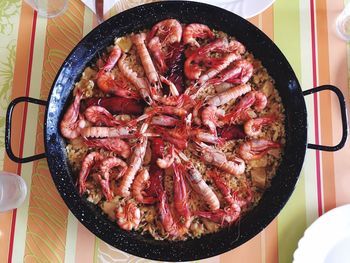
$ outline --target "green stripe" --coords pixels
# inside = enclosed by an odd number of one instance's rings
[[[302,236],[306,227],[306,215],[305,192],[305,185],[304,174],[302,173],[293,194],[281,212],[278,217],[278,247],[279,263],[292,262],[294,252],[297,247],[297,243]],[[300,33],[300,24],[299,1],[279,0],[274,3],[274,38],[276,43],[287,58],[299,79],[301,78]]]

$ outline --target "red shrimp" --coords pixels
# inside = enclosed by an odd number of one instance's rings
[[[218,107],[231,101],[231,100],[235,100],[245,94],[251,91],[251,86],[248,84],[241,84],[241,85],[230,88],[210,98],[207,102],[210,105]]]
[[[129,200],[124,204],[122,204],[117,208],[116,213],[116,221],[119,226],[120,227],[125,230],[130,231],[133,229],[137,229],[141,221],[141,212],[139,208],[130,200]]]
[[[166,64],[165,59],[165,55],[163,51],[162,50],[162,46],[159,37],[154,37],[148,42],[147,46],[150,51],[155,62],[155,65],[160,73],[163,74],[168,70],[168,66]]]
[[[227,158],[225,154],[221,151],[213,147],[211,147],[203,143],[197,143],[196,149],[197,151],[197,155],[199,155],[203,161],[207,163],[217,167],[220,169],[233,175],[239,175],[244,173],[245,169],[245,164],[243,160],[239,158],[236,157],[232,160],[227,160]]]
[[[270,124],[275,121],[277,120],[276,116],[267,116],[265,117],[261,117],[253,119],[251,119],[244,123],[244,131],[248,136],[255,137],[259,135],[261,133],[263,125]]]
[[[223,196],[228,205],[232,205],[235,203],[235,199],[234,198],[231,194],[231,191],[224,179],[220,176],[220,174],[214,171],[209,171],[207,174],[212,178],[216,186],[219,190]]]
[[[131,194],[130,193],[129,189],[134,179],[136,174],[141,167],[146,151],[147,144],[148,140],[146,136],[143,136],[144,131],[147,130],[147,124],[144,124],[141,128],[141,133],[139,141],[134,148],[134,152],[132,153],[128,168],[125,173],[119,186],[117,190],[117,192],[120,196],[125,197],[129,196]]]
[[[82,163],[82,167],[79,174],[79,182],[78,180],[79,188],[79,192],[81,196],[86,190],[85,182],[93,166],[102,161],[104,157],[99,153],[97,152],[91,152],[85,156]]]
[[[241,144],[238,150],[238,154],[245,160],[249,161],[250,160],[254,160],[259,159],[266,154],[267,154],[270,149],[276,148],[280,148],[282,144],[265,139],[252,139]]]
[[[134,129],[136,128],[132,128],[127,126],[119,126],[115,127],[88,127],[81,129],[81,135],[84,137],[102,138],[106,137],[110,137],[127,138],[134,137]]]
[[[238,60],[230,65],[227,69],[223,70],[218,77],[209,80],[209,84],[217,85],[221,83],[226,82],[237,84],[243,84],[249,81],[253,73],[253,67],[251,63],[246,60]]]
[[[179,119],[170,116],[164,115],[157,115],[159,116],[154,116],[152,119],[151,124],[156,125],[168,127],[172,127],[177,125],[178,123],[179,125]]]
[[[140,170],[131,186],[131,190],[133,198],[138,202],[144,204],[154,204],[157,200],[157,199],[151,196],[147,196],[144,190],[145,189],[149,187],[150,181],[150,177],[149,173],[147,169],[143,169],[141,170]]]
[[[140,94],[147,104],[151,105],[153,103],[148,86],[147,82],[144,78],[140,78],[138,77],[136,72],[129,68],[125,62],[126,54],[122,54],[124,55],[119,59],[118,63],[118,67],[125,78],[127,79],[136,87]]]
[[[159,83],[159,77],[149,53],[145,44],[146,37],[146,33],[138,33],[140,34],[136,34],[131,37],[132,42],[135,44],[142,63],[144,69],[147,77],[152,87],[160,86]]]
[[[202,176],[200,172],[198,170],[189,160],[182,152],[178,152],[181,159],[185,162],[185,165],[187,178],[193,190],[206,202],[210,209],[210,210],[214,211],[220,208],[220,203],[218,198],[214,192],[205,181]]]
[[[116,137],[111,137],[113,138],[95,139],[85,139],[84,142],[87,146],[92,147],[100,147],[118,154],[119,155],[126,159],[130,156],[131,152],[131,150],[130,145],[126,142]]]
[[[82,94],[80,90],[78,89],[75,96],[74,101],[69,107],[60,123],[60,129],[61,133],[65,138],[69,139],[73,139],[77,138],[80,134],[81,127],[79,126],[80,122],[79,112],[80,104],[81,99],[83,94]]]
[[[207,212],[209,211],[195,211],[194,214],[204,218],[206,218],[212,221],[221,225],[222,226],[228,226],[237,221],[240,216],[241,212],[241,207],[237,204],[233,204],[233,205],[226,207],[223,209],[216,209],[218,210]]]
[[[173,165],[174,173],[173,177],[174,185],[174,205],[178,215],[180,216],[180,221],[184,224],[186,228],[189,228],[191,223],[191,214],[188,203],[188,192],[184,178],[185,168],[179,163],[174,162]]]
[[[149,33],[148,38],[150,40],[151,40],[156,36],[158,36],[162,45],[163,46],[181,41],[182,35],[182,27],[180,23],[175,19],[167,19],[161,21],[154,25]]]
[[[126,169],[127,165],[125,162],[118,158],[113,156],[105,159],[101,162],[100,167],[101,174],[99,174],[99,179],[102,187],[102,191],[108,202],[112,199],[112,193],[111,193],[109,185],[110,171],[112,168],[120,166],[122,169],[116,179],[120,178],[124,173]]]
[[[245,94],[245,95],[233,109],[232,111],[221,118],[220,121],[224,123],[232,123],[236,121],[245,112],[252,106],[258,111],[261,111],[266,107],[267,103],[267,99],[265,95],[261,92],[257,91],[252,91]],[[245,85],[247,84],[243,84],[241,85]]]
[[[123,123],[114,118],[112,114],[104,108],[100,106],[91,106],[86,109],[84,113],[86,120],[94,124],[100,125],[113,126],[119,125]]]
[[[207,26],[203,24],[193,23],[186,26],[183,32],[183,40],[184,44],[188,44],[192,46],[200,47],[199,43],[196,40],[196,38],[205,39],[210,38],[208,39],[213,39],[215,36],[208,26]]]

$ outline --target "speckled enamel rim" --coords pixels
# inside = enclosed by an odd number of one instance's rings
[[[104,22],[87,35],[73,50],[60,68],[49,95],[45,119],[45,146],[48,163],[53,179],[60,194],[69,208],[79,221],[98,237],[113,246],[131,254],[150,259],[168,261],[185,261],[202,259],[220,254],[235,248],[253,237],[257,234],[273,220],[285,204],[293,191],[303,163],[306,148],[307,126],[307,117],[304,99],[297,79],[289,63],[273,42],[263,33],[249,22],[234,14],[222,9],[208,5],[195,2],[175,1],[165,1],[139,6],[121,13]],[[58,131],[58,125],[75,81],[80,77],[83,70],[97,53],[113,42],[115,37],[150,27],[157,22],[167,18],[175,18],[184,23],[198,22],[206,24],[212,28],[224,31],[231,35],[236,36],[264,65],[275,80],[286,111],[286,147],[282,162],[272,182],[271,187],[267,190],[258,206],[244,217],[236,225],[214,234],[204,236],[199,239],[189,240],[181,242],[158,241],[134,232],[127,232],[118,228],[116,224],[110,221],[94,206],[79,196],[75,183],[76,179],[72,174],[68,164],[65,149],[65,142]]]

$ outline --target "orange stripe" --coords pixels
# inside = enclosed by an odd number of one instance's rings
[[[265,231],[265,262],[270,263],[278,263],[278,228],[277,219],[273,220],[275,221],[272,221],[264,231]]]
[[[11,99],[25,95],[26,84],[27,80],[24,76],[27,76],[28,68],[28,61],[30,50],[30,43],[32,30],[31,30],[33,18],[33,10],[27,5],[23,3],[21,11],[19,25],[19,31],[22,34],[18,34],[16,53],[16,59],[15,64]],[[13,217],[13,212],[0,213],[0,230],[1,234],[0,243],[0,252],[1,258],[5,260],[8,256],[11,232],[11,228]],[[24,104],[18,106],[14,112],[12,120],[12,150],[18,155],[20,147],[20,142],[22,127],[22,117],[24,110]],[[19,165],[13,162],[5,154],[3,170],[16,173],[18,169]]]
[[[40,160],[34,163],[33,168],[32,184],[28,211],[27,236],[25,250],[25,259],[31,261],[37,259],[49,262],[63,262],[65,257],[65,246],[68,209],[60,197],[50,175],[46,160]],[[41,98],[46,99],[58,70],[66,56],[78,42],[82,37],[84,5],[79,2],[74,1],[70,1],[68,11],[63,15],[53,19],[48,19],[46,33],[42,79],[42,84],[40,94]],[[43,132],[44,110],[41,106],[38,114],[39,118],[39,122],[37,126],[36,145],[36,152],[43,152],[44,148],[43,141]]]
[[[255,25],[257,27],[259,27],[259,16],[257,16],[259,15],[255,16],[251,18],[248,19],[248,21]]]
[[[274,23],[274,19],[273,14],[274,10],[273,9],[273,5],[266,10],[262,13],[262,29],[266,35],[268,35],[272,40],[274,37],[274,26],[273,28]]]
[[[243,262],[261,262],[261,235],[259,234],[252,239],[247,242],[239,247],[224,254],[220,256],[220,262],[222,263]]]
[[[316,4],[317,9],[316,13],[317,25],[318,70],[319,81],[319,85],[330,84],[329,67],[328,39],[327,8],[326,0],[318,0]],[[323,190],[324,202],[324,212],[328,211],[329,209],[334,208],[336,204],[335,195],[334,165],[334,153],[323,152],[322,155]],[[332,145],[332,140],[333,136],[332,131],[331,111],[328,109],[332,109],[331,94],[328,92],[323,92],[319,94],[320,102],[320,109],[321,143],[327,145]]]
[[[95,237],[89,230],[85,228],[82,224],[78,223],[77,237],[76,246],[76,253],[75,262],[78,263],[82,262],[87,263],[93,262],[95,250]]]

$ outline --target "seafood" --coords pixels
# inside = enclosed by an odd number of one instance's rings
[[[182,37],[182,27],[180,23],[175,19],[168,19],[161,21],[154,25],[149,33],[148,37],[150,40],[156,36],[158,36],[160,39],[163,46],[168,44],[172,44],[178,42],[180,42]]]
[[[176,162],[173,162],[174,176],[173,175],[174,185],[174,205],[178,215],[180,216],[180,222],[184,224],[186,228],[190,228],[191,218],[191,214],[188,203],[188,193],[185,182],[184,178],[185,168],[180,164]]]
[[[200,47],[200,45],[196,40],[196,38],[204,39],[209,38],[209,39],[213,39],[215,35],[214,34],[210,29],[209,27],[203,24],[193,23],[186,26],[183,32],[183,40],[184,44],[188,44],[192,46]]]
[[[72,87],[73,95],[60,124],[61,135],[65,138],[68,161],[76,178],[79,194],[102,209],[115,224],[127,231],[135,231],[132,235],[152,235],[156,240],[180,241],[209,234],[230,226],[246,215],[258,204],[281,163],[285,141],[284,109],[274,80],[268,74],[262,63],[233,36],[214,30],[203,24],[181,24],[177,19],[167,19],[156,23],[152,28],[118,37],[111,46],[85,68],[80,80]]]
[[[147,169],[143,169],[141,170],[140,170],[132,184],[131,188],[133,199],[134,197],[137,202],[144,204],[152,204],[156,202],[156,198],[152,197],[153,196],[147,196],[144,190],[144,189],[148,187],[150,183],[149,181],[150,177],[149,173]]]
[[[220,121],[224,123],[232,123],[234,122],[246,112],[250,107],[254,106],[255,109],[259,112],[263,110],[266,107],[267,103],[267,99],[265,95],[261,92],[257,91],[251,91],[246,94],[233,109],[232,111],[221,118]]]
[[[104,108],[100,106],[91,106],[86,109],[84,113],[86,120],[94,124],[100,125],[104,125],[112,127],[113,126],[119,125],[122,123],[121,122],[115,119],[111,113]]]
[[[236,157],[231,160],[227,160],[227,158],[225,154],[219,150],[209,146],[203,143],[197,143],[197,153],[201,156],[202,160],[210,164],[219,168],[220,169],[233,175],[239,175],[244,173],[245,169],[245,164],[243,160],[237,157]]]
[[[103,160],[103,156],[100,153],[96,152],[92,152],[85,156],[85,157],[82,163],[82,167],[79,174],[79,193],[82,195],[86,190],[86,188],[85,183],[88,176],[92,167],[98,163]]]
[[[219,76],[210,80],[209,81],[210,84],[217,85],[223,82],[226,82],[238,84],[242,84],[246,83],[250,79],[253,74],[253,67],[251,63],[250,63],[246,60],[237,60],[231,67],[231,65],[226,69],[221,72]]]
[[[236,221],[239,217],[241,213],[241,209],[239,205],[238,204],[234,204],[224,209],[218,209],[214,211],[195,211],[194,214],[208,219],[221,225],[222,226],[226,226],[230,225]]]
[[[128,143],[116,137],[110,137],[112,138],[92,139],[85,139],[84,142],[87,146],[92,147],[100,147],[110,151],[116,153],[126,159],[127,158],[129,157],[131,153],[131,149]]]
[[[80,102],[83,94],[82,94],[80,90],[77,90],[74,101],[70,106],[64,115],[62,120],[60,123],[60,129],[61,133],[65,138],[69,139],[73,139],[77,138],[80,134],[80,131],[81,127],[79,126],[80,122],[79,112]]]
[[[260,159],[263,155],[267,154],[270,149],[276,148],[280,148],[282,144],[265,139],[252,139],[241,144],[238,150],[238,154],[245,160],[253,160]]]
[[[159,116],[154,116],[152,119],[151,124],[155,125],[171,127],[175,126],[179,123],[179,119],[166,115],[157,115]]]
[[[267,117],[262,117],[254,119],[251,119],[244,123],[244,132],[249,136],[254,137],[258,136],[261,132],[263,125],[270,124],[276,120],[276,117],[274,116],[265,116]]]
[[[148,140],[146,136],[142,136],[143,131],[140,136],[138,144],[135,146],[134,151],[131,156],[131,157],[128,168],[125,173],[119,186],[117,190],[117,193],[121,196],[126,197],[130,195],[130,193],[129,189],[134,179],[136,174],[141,167],[146,150]],[[143,125],[142,129],[145,130],[147,129],[147,125]]]
[[[208,204],[210,210],[214,211],[220,208],[220,203],[216,195],[213,191],[203,179],[203,178],[200,172],[198,171],[184,154],[180,152],[179,154],[180,158],[182,158],[185,163],[186,172],[187,178],[193,190],[202,197],[204,201]]]
[[[129,80],[138,90],[141,96],[149,106],[153,102],[150,93],[147,82],[144,78],[140,78],[138,77],[136,72],[129,68],[127,64],[125,62],[126,54],[123,54],[121,58],[119,59],[118,63],[118,67],[125,78]]]
[[[141,212],[139,208],[131,201],[127,201],[125,205],[120,205],[117,210],[116,213],[116,217],[117,223],[122,229],[130,231],[130,230],[135,229],[137,228],[140,223],[141,219]]]
[[[212,106],[216,106],[217,107],[222,105],[232,100],[235,100],[245,94],[251,91],[251,86],[248,84],[243,84],[235,87],[233,87],[214,96],[207,101],[208,104]]]
[[[129,138],[134,136],[133,128],[131,128],[127,126],[119,126],[115,127],[88,127],[81,129],[81,134],[84,138],[85,137],[101,138],[108,137]]]
[[[136,45],[141,61],[146,73],[146,75],[152,87],[153,86],[154,87],[158,85],[159,77],[149,53],[146,47],[145,42],[146,38],[146,34],[142,33],[134,35],[133,35],[131,39],[134,44]]]
[[[100,106],[104,108],[112,114],[123,114],[140,115],[142,114],[144,109],[144,105],[136,100],[132,99],[117,97],[104,97],[102,98],[90,98],[84,101],[86,105],[86,107],[95,106]]]
[[[120,178],[124,173],[127,166],[125,162],[120,159],[116,157],[110,157],[103,160],[100,165],[100,169],[101,173],[99,176],[100,182],[102,187],[102,191],[104,195],[108,201],[112,199],[112,195],[109,187],[109,183],[110,171],[112,168],[120,166],[122,169],[116,179]]]

